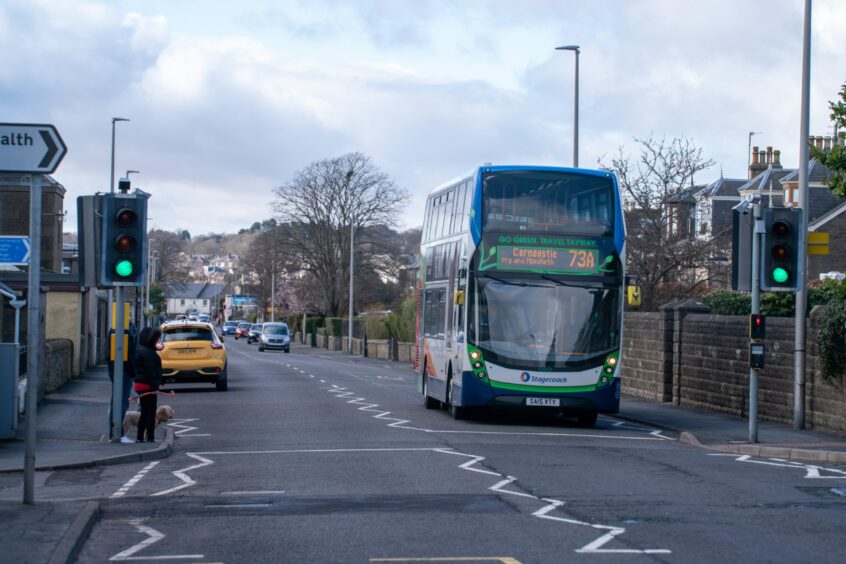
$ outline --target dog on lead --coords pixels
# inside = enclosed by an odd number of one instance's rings
[[[123,432],[124,436],[128,436],[131,429],[137,427],[140,416],[140,411],[127,411],[123,421]],[[160,423],[165,423],[174,417],[175,412],[171,406],[167,405],[160,405],[156,411],[156,429]]]

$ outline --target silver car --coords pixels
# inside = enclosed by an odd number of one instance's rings
[[[258,343],[258,349],[261,353],[266,349],[282,349],[286,353],[290,353],[290,336],[288,326],[284,323],[271,322],[263,324],[262,331]]]

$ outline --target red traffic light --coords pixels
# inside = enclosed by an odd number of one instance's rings
[[[777,236],[782,237],[787,235],[790,231],[790,226],[787,222],[781,221],[777,221],[772,224],[772,233]]]
[[[119,252],[124,253],[128,253],[134,251],[137,246],[137,242],[135,238],[129,235],[123,234],[116,238],[115,243],[115,247]]]
[[[771,250],[773,259],[779,261],[783,261],[787,260],[789,256],[789,252],[786,246],[782,245],[774,245]]]
[[[135,211],[131,209],[126,208],[122,208],[116,213],[115,218],[116,222],[121,226],[126,227],[134,223],[137,219],[137,215]]]

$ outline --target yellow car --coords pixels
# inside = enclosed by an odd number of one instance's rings
[[[181,320],[166,323],[161,326],[162,337],[158,346],[158,353],[162,361],[163,371],[163,383],[214,383],[218,391],[226,391],[228,387],[227,374],[227,360],[226,351],[221,338],[216,333],[213,326],[209,323]]]

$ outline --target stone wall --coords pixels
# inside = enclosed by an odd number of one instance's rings
[[[72,341],[65,339],[50,339],[45,342],[43,365],[43,375],[39,383],[38,397],[40,401],[45,395],[53,392],[73,378],[73,365],[74,349]]]
[[[748,316],[714,316],[699,302],[680,302],[666,305],[660,313],[627,313],[624,330],[621,372],[624,393],[654,401],[671,401],[678,405],[747,417],[749,408]],[[758,373],[758,411],[760,419],[786,423],[793,422],[794,358],[794,318],[768,317],[767,322],[765,365]],[[844,376],[835,384],[825,381],[820,374],[817,341],[818,326],[825,309],[816,308],[809,319],[807,328],[805,421],[807,427],[841,434],[846,433],[846,392],[843,388]]]

